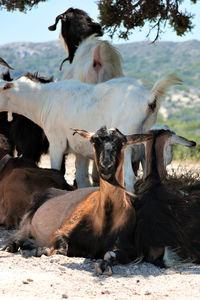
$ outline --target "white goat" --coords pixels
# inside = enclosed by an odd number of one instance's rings
[[[121,77],[123,76],[122,67],[122,59],[120,54],[118,50],[112,45],[107,41],[101,39],[93,35],[86,39],[81,42],[75,53],[73,60],[71,64],[66,65],[67,71],[65,75],[65,79],[70,79],[79,80],[82,82],[89,83],[93,84],[106,81],[113,78]]]
[[[98,37],[94,35],[91,35],[80,43],[73,57],[73,60],[71,64],[65,64],[66,72],[63,78],[68,79],[78,80],[82,82],[89,83],[93,84],[103,82],[115,78],[124,76],[122,70],[122,58],[118,50],[110,43],[108,41],[102,40]],[[93,164],[93,172],[92,170],[93,180],[99,179],[97,174],[95,164]],[[62,34],[60,34],[61,41],[64,47],[67,52],[68,46],[65,41],[66,40],[62,38]],[[87,170],[89,166],[89,159],[88,164]]]
[[[96,85],[92,85],[70,80],[45,84],[45,85],[29,81],[14,81],[11,83],[0,83],[0,111],[12,111],[24,115],[40,126],[44,131],[50,143],[50,151],[51,167],[59,170],[61,165],[63,153],[75,153],[77,157],[76,164],[76,176],[78,187],[88,186],[87,168],[85,168],[85,158],[93,158],[93,154],[91,146],[88,142],[83,140],[78,136],[74,137],[70,128],[83,128],[89,131],[95,131],[103,125],[117,128],[126,134],[138,133],[147,131],[155,122],[160,104],[160,100],[169,86],[180,83],[180,79],[172,75],[161,80],[155,84],[151,92],[135,79],[129,78],[118,78],[102,83]],[[126,187],[129,191],[133,191],[133,186],[135,179],[131,165],[131,158],[132,150],[130,146],[125,151],[124,174]]]

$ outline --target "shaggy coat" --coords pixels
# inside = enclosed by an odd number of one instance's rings
[[[163,260],[165,247],[170,247],[173,249],[178,249],[180,248],[189,249],[188,237],[184,227],[184,218],[182,217],[187,215],[183,213],[185,205],[182,195],[177,190],[177,192],[169,188],[167,184],[161,183],[166,180],[167,173],[165,166],[165,156],[167,153],[167,148],[177,143],[191,148],[197,144],[182,137],[177,136],[172,132],[168,130],[151,131],[153,135],[152,140],[147,141],[146,148],[146,160],[147,164],[146,169],[147,170],[146,177],[144,181],[137,192],[137,197],[134,202],[136,213],[137,222],[135,234],[135,243],[138,256],[143,257],[145,261],[150,262],[162,267],[166,266]]]

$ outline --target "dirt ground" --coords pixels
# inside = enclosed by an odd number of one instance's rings
[[[31,257],[22,257],[20,253],[14,254],[0,251],[0,299],[47,299],[51,300],[68,299],[110,299],[114,300],[125,299],[171,299],[200,299],[200,266],[194,265],[177,267],[175,268],[161,269],[150,264],[146,263],[113,266],[113,276],[98,276],[95,274],[94,261],[82,258],[72,258],[56,255],[49,257],[42,256],[41,258]],[[11,232],[2,230],[0,233],[0,248]],[[72,182],[74,169],[73,164],[73,157],[69,162],[70,170],[67,175],[67,179]],[[48,157],[44,157],[42,161],[42,167],[49,167]],[[177,163],[172,166],[177,167]],[[191,165],[192,169],[196,166]]]

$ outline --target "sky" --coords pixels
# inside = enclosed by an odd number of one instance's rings
[[[25,14],[17,11],[13,12],[7,12],[5,9],[0,11],[0,45],[3,45],[7,43],[18,42],[43,42],[55,40],[59,39],[60,23],[57,27],[57,30],[52,32],[48,30],[48,26],[54,24],[56,16],[65,11],[70,7],[84,9],[94,20],[98,21],[98,8],[95,0],[49,0],[43,3],[39,3],[38,6],[33,8]],[[186,8],[190,12],[195,15],[194,20],[195,28],[189,33],[182,37],[178,37],[169,27],[165,27],[165,33],[161,34],[159,41],[171,41],[178,42],[196,39],[196,40],[200,40],[200,1],[195,4],[190,4],[190,0],[183,0],[183,12]],[[154,32],[147,40],[146,36],[148,32],[148,25],[141,30],[136,29],[127,41],[125,41],[116,37],[111,42],[120,44],[119,43],[143,41],[152,41],[155,36]],[[104,35],[104,39],[110,40],[109,36]]]

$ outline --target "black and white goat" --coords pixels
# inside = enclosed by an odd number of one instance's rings
[[[61,26],[60,39],[62,44],[64,48],[68,54],[68,57],[61,62],[60,70],[63,64],[67,59],[71,64],[75,53],[80,43],[88,37],[94,34],[97,36],[102,36],[103,34],[100,24],[91,19],[88,14],[84,11],[79,9],[70,8],[63,13],[57,16],[55,20],[55,24],[48,27],[48,29],[52,31],[56,30],[57,24],[61,19]]]

